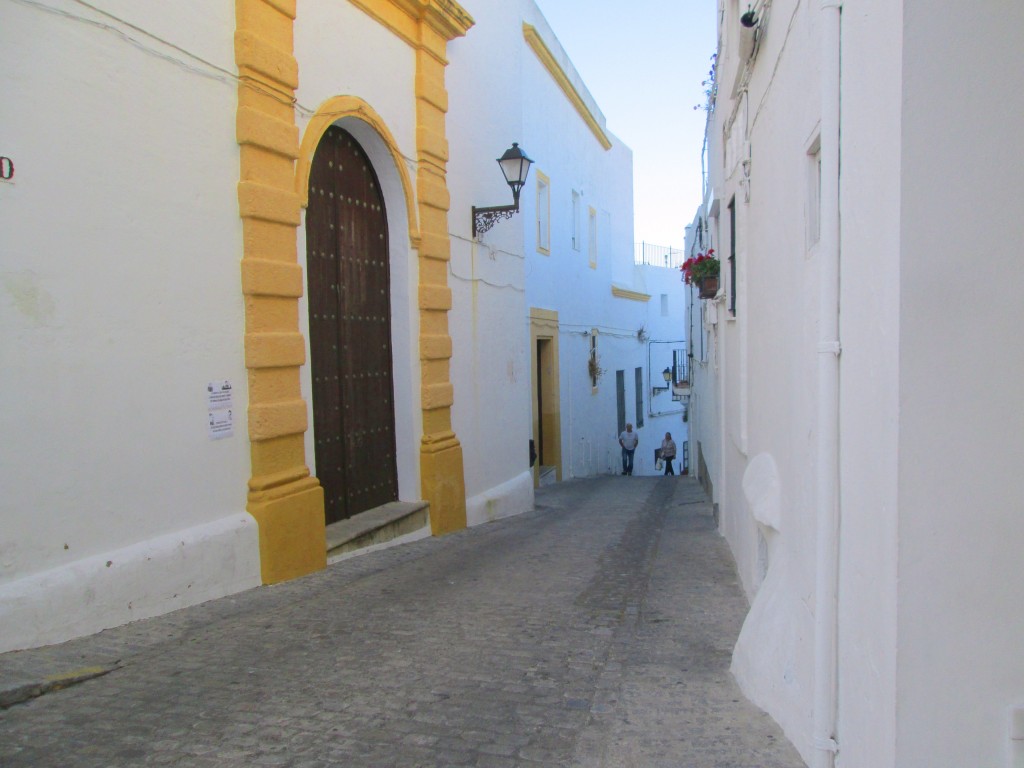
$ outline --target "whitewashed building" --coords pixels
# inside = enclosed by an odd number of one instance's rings
[[[452,45],[448,79],[450,91],[471,93],[474,97],[450,102],[451,141],[471,150],[454,157],[449,167],[454,210],[463,212],[451,223],[453,288],[456,306],[473,307],[477,324],[493,318],[492,328],[468,322],[452,322],[456,349],[475,348],[479,365],[468,382],[475,408],[453,414],[466,422],[457,431],[477,430],[481,441],[510,441],[523,456],[531,439],[536,453],[534,483],[622,471],[617,437],[626,422],[633,423],[641,437],[635,464],[636,474],[655,474],[654,450],[670,430],[682,455],[685,432],[682,403],[662,376],[665,368],[685,377],[685,346],[679,330],[684,312],[677,270],[633,263],[632,151],[608,130],[606,120],[541,13],[532,2],[483,4],[474,10],[477,26],[464,44]],[[511,202],[494,160],[514,140],[533,162],[517,215],[499,222],[474,241],[468,209]],[[512,401],[532,415],[526,431],[506,399],[499,398],[507,425],[494,434],[490,423],[473,421],[476,408],[492,408],[495,396],[508,381],[523,384]],[[505,348],[494,344],[510,311],[524,301],[522,344],[510,359]],[[487,496],[469,509],[471,521],[501,516],[500,505]],[[483,453],[466,460],[479,463],[466,476],[484,477],[495,471],[493,456]],[[507,73],[499,85],[478,75],[492,58],[503,62]],[[488,111],[479,107],[497,87],[502,95]]]
[[[555,404],[556,470],[565,476],[607,471],[604,444],[614,440],[614,395],[607,378],[577,394],[590,352],[580,330],[598,329],[600,359],[634,371],[646,358],[644,343],[611,335],[649,329],[648,298],[668,292],[632,270],[631,152],[606,132],[602,118],[533,2],[406,0],[231,0],[153,4],[42,0],[4,3],[0,58],[6,88],[0,109],[0,227],[5,233],[0,278],[0,434],[0,651],[49,643],[323,568],[340,528],[382,505],[395,519],[393,534],[440,534],[531,508],[539,470],[529,465],[538,337],[562,342],[555,378],[564,382]],[[517,140],[536,160],[517,217],[474,239],[471,208],[510,202],[494,159]],[[538,179],[549,180],[550,254],[537,253]],[[572,189],[580,193],[579,226],[591,228],[575,249],[566,242]],[[603,403],[593,418],[570,417],[578,403]],[[601,300],[584,311],[576,296],[585,292]],[[622,306],[621,319],[602,320],[607,309]]]
[[[810,765],[903,767],[1021,766],[1024,762],[1024,586],[1022,571],[1024,476],[1016,466],[1024,452],[1024,413],[1017,390],[1024,371],[1024,349],[1016,339],[1024,314],[1024,275],[1015,264],[1024,238],[1019,179],[1024,168],[1016,117],[1024,111],[1024,5],[1000,2],[942,5],[916,0],[801,3],[796,0],[721,1],[714,107],[708,123],[709,189],[692,234],[705,224],[722,263],[723,285],[717,298],[700,302],[691,322],[694,357],[693,450],[705,485],[711,489],[751,607],[733,656],[733,671],[746,693],[775,717]]]

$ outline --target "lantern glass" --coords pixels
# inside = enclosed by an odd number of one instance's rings
[[[513,143],[512,147],[505,152],[497,161],[508,184],[513,190],[514,197],[518,202],[519,192],[525,183],[532,161],[522,152],[517,143]]]

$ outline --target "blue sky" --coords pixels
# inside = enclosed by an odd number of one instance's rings
[[[685,225],[691,221],[701,196],[701,158],[705,113],[692,107],[705,101],[701,82],[706,79],[716,44],[716,0],[596,0],[535,0],[606,117],[608,128],[634,151],[634,240],[682,248]]]

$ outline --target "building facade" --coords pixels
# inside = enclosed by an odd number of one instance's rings
[[[482,445],[490,440],[510,441],[525,455],[531,439],[537,458],[532,471],[534,484],[622,471],[617,436],[628,420],[641,434],[636,473],[655,474],[654,449],[669,430],[681,447],[685,439],[682,402],[664,382],[663,371],[677,360],[675,371],[682,379],[685,368],[684,343],[680,335],[683,299],[675,270],[633,264],[632,151],[608,129],[606,119],[539,10],[531,3],[491,3],[474,9],[477,28],[452,48],[447,82],[452,93],[467,93],[467,98],[452,100],[449,115],[452,142],[468,148],[450,162],[453,209],[461,212],[452,223],[452,288],[461,298],[455,306],[473,307],[477,324],[493,318],[493,331],[468,322],[452,322],[457,349],[474,349],[481,364],[466,383],[478,408],[486,408],[509,379],[522,386],[512,402],[531,416],[524,433],[520,422],[510,422],[496,435],[485,434],[491,424],[473,420],[474,409],[455,413],[460,432],[478,431]],[[473,240],[469,209],[508,202],[508,193],[493,160],[515,140],[533,161],[517,214]],[[521,311],[522,344],[511,358],[492,342],[509,312]],[[501,81],[501,97],[490,110],[481,110],[495,84],[478,76],[492,58],[502,62],[507,73]],[[495,470],[492,457],[482,453],[466,460],[476,464],[467,476],[485,477]],[[487,500],[471,505],[470,520],[489,519],[500,512]],[[504,135],[503,143],[483,141],[492,134]],[[512,420],[515,410],[503,407],[504,418]]]
[[[7,296],[5,325],[18,365],[5,380],[5,473],[4,648],[51,642],[260,584],[293,578],[325,566],[325,526],[389,501],[426,501],[433,533],[453,531],[467,524],[461,444],[451,425],[449,306],[444,67],[447,42],[466,33],[473,19],[454,4],[412,3],[313,4],[297,15],[295,2],[240,2],[146,10],[112,3],[97,11],[70,2],[12,7],[5,48],[15,90],[5,123],[17,172],[5,189],[5,229],[11,233]],[[371,49],[389,62],[386,75],[366,65]],[[60,140],[56,127],[76,124],[74,143]],[[366,47],[332,45],[340,37],[365,40]]]
[[[1024,417],[1013,385],[1024,372],[1024,354],[1012,338],[1022,317],[1021,279],[1010,265],[1024,236],[1015,181],[1024,161],[1015,141],[1015,115],[1024,107],[1024,63],[1018,42],[1024,10],[1006,2],[937,9],[921,0],[804,3],[772,0],[748,3],[720,2],[720,38],[708,131],[708,200],[690,230],[695,250],[704,231],[721,258],[723,283],[717,298],[695,302],[690,350],[694,357],[693,442],[703,480],[712,493],[752,606],[734,652],[733,670],[745,692],[778,720],[808,763],[817,766],[1017,766],[1022,761],[1024,593],[1020,570],[1022,480],[1012,465],[1024,447]]]
[[[0,306],[3,414],[0,556],[0,651],[49,643],[324,568],[328,527],[392,502],[429,506],[429,532],[439,534],[532,508],[537,471],[528,462],[535,386],[536,320],[568,315],[561,302],[534,298],[536,183],[545,173],[558,188],[610,170],[609,182],[591,202],[627,261],[631,251],[631,154],[604,132],[596,106],[578,103],[582,82],[566,91],[554,73],[577,77],[533,2],[481,2],[471,9],[435,0],[359,0],[302,4],[289,0],[243,0],[144,8],[115,0],[95,6],[49,0],[6,6],[0,54],[8,90],[3,109],[0,221],[6,234]],[[507,192],[492,161],[514,140],[537,148],[537,165],[517,220],[474,239],[470,207],[503,203]],[[595,143],[570,162],[557,161],[568,135]],[[561,127],[547,125],[531,98],[540,91]],[[570,455],[565,437],[554,451]]]

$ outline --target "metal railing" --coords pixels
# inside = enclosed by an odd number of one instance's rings
[[[637,242],[634,247],[634,265],[642,265],[655,266],[678,269],[685,260],[685,253],[683,249],[670,246],[664,246],[643,242]]]

